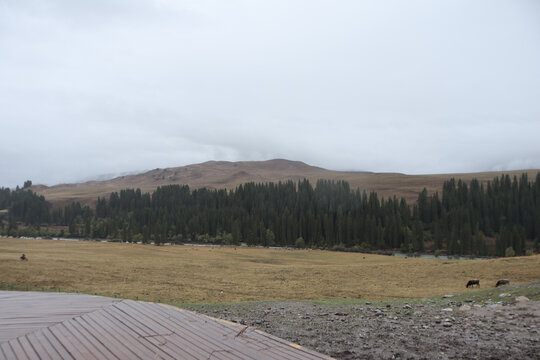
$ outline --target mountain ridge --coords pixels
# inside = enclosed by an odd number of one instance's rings
[[[214,189],[235,189],[238,185],[249,182],[261,183],[295,181],[306,179],[315,184],[318,179],[336,180],[348,181],[352,188],[368,191],[375,191],[381,196],[398,196],[414,202],[422,189],[426,187],[428,192],[441,191],[444,181],[453,178],[470,181],[473,177],[484,183],[501,174],[519,175],[524,172],[533,177],[539,170],[522,170],[470,173],[419,175],[410,175],[399,173],[378,173],[363,171],[337,171],[309,165],[303,162],[283,159],[273,159],[264,161],[244,161],[234,162],[213,160],[201,163],[177,167],[159,168],[136,174],[126,175],[103,181],[93,180],[81,183],[52,185],[54,186],[36,185],[32,186],[32,190],[43,196],[55,206],[61,206],[76,201],[93,206],[99,197],[107,197],[112,192],[128,188],[139,188],[143,192],[151,192],[160,186],[175,184],[186,185],[193,189],[203,188]]]

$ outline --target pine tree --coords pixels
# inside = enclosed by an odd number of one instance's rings
[[[435,249],[438,250],[442,249],[443,245],[442,240],[442,235],[440,229],[439,223],[438,222],[434,222],[433,224],[433,228],[432,232],[433,236],[434,244]]]
[[[431,209],[429,205],[428,204],[428,198],[427,189],[424,187],[422,191],[420,193],[418,197],[417,204],[418,217],[423,223],[428,224],[431,222]]]
[[[237,220],[233,222],[232,229],[232,240],[234,244],[239,244],[243,241],[239,223]]]
[[[414,251],[423,251],[424,249],[424,232],[422,224],[418,219],[416,222],[415,220],[414,231]]]
[[[472,237],[470,225],[467,221],[462,228],[461,241],[461,253],[464,254],[473,254]]]
[[[265,246],[275,246],[275,236],[273,232],[269,229],[266,229],[265,236]]]
[[[487,247],[484,234],[480,231],[475,235],[475,241],[476,247],[475,245],[476,250],[475,250],[477,255],[486,256],[487,254]]]

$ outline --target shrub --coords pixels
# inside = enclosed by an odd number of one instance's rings
[[[225,243],[226,244],[231,245],[229,244],[233,244],[233,235],[230,233],[225,233],[227,234],[223,235],[223,240]]]
[[[305,246],[305,240],[301,237],[300,237],[296,239],[295,243],[295,247],[298,248],[304,248]]]
[[[134,235],[132,240],[136,243],[141,242],[143,241],[143,237],[142,234],[138,233]]]
[[[505,257],[511,257],[515,256],[515,251],[511,246],[507,248],[506,247],[505,253]]]

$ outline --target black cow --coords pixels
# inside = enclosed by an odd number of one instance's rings
[[[473,287],[475,285],[477,285],[477,287],[480,287],[480,283],[479,280],[475,279],[473,280],[469,280],[466,286],[466,288]]]
[[[496,287],[503,286],[501,285],[506,285],[510,284],[510,281],[506,279],[500,279],[502,280],[498,280],[496,284]]]

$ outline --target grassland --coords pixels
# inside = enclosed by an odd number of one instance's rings
[[[480,278],[482,288],[493,287],[497,279],[508,278],[513,284],[540,281],[540,256],[482,260],[451,260],[404,258],[364,254],[321,251],[249,248],[174,246],[161,246],[92,242],[78,242],[0,238],[0,281],[4,287],[18,289],[76,291],[92,294],[168,302],[227,302],[261,300],[380,299],[421,298],[448,293],[461,293],[467,291],[464,286],[469,278]],[[20,253],[26,253],[30,261],[19,261]]]

